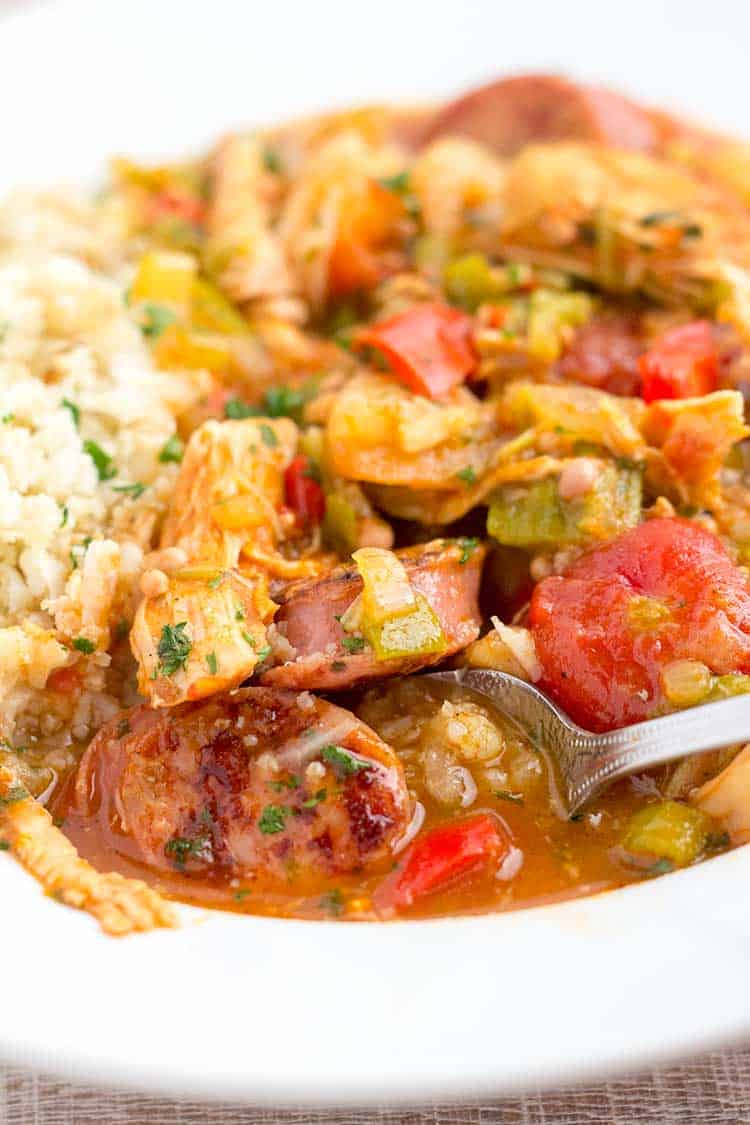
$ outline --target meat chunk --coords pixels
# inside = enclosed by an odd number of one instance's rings
[[[471,643],[478,635],[481,621],[477,600],[484,548],[472,544],[471,553],[458,541],[437,540],[396,552],[415,591],[423,596],[439,620],[447,643],[443,651],[379,661],[368,646],[358,651],[339,620],[363,590],[363,582],[354,566],[341,566],[320,579],[294,583],[276,598],[281,604],[275,623],[296,652],[296,659],[268,670],[262,676],[262,682],[286,688],[344,689],[367,680],[395,674],[407,674],[440,661]]]
[[[351,713],[312,696],[256,687],[197,703],[183,704],[167,712],[140,706],[119,715],[101,729],[83,757],[75,783],[75,810],[118,852],[158,870],[179,870],[192,877],[263,878],[272,883],[294,883],[302,892],[315,889],[315,881],[387,860],[408,826],[411,810],[402,767],[390,747]]]
[[[611,146],[647,152],[656,151],[660,142],[660,131],[647,111],[621,95],[599,87],[579,85],[555,75],[529,75],[503,79],[474,90],[452,102],[439,111],[426,131],[426,141],[449,134],[466,135],[487,145],[503,156],[512,156],[528,143],[567,140],[598,142]]]
[[[641,382],[638,360],[644,349],[642,334],[637,316],[626,314],[605,314],[594,318],[578,329],[568,349],[557,364],[557,371],[565,378],[618,395],[633,396],[639,394]]]

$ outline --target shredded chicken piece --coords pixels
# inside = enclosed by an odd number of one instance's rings
[[[264,184],[269,178],[264,168],[262,147],[258,138],[245,135],[228,137],[218,149],[213,162],[213,189],[208,218],[209,240],[209,254],[217,269],[221,286],[236,302],[243,303],[259,299],[295,297],[294,278],[285,257],[283,245],[270,226],[271,215]]]
[[[161,551],[180,549],[188,564],[163,576],[138,608],[131,632],[131,646],[139,666],[139,689],[154,706],[172,706],[185,700],[195,700],[234,687],[253,672],[268,648],[265,627],[272,620],[276,607],[268,593],[268,576],[282,570],[285,561],[276,549],[285,536],[278,513],[283,501],[283,473],[296,448],[296,427],[289,419],[263,420],[252,418],[239,421],[207,422],[194,433],[187,447],[161,538]]]
[[[79,856],[74,846],[54,824],[48,811],[29,796],[12,770],[0,765],[0,833],[14,855],[41,884],[47,893],[64,904],[86,911],[96,918],[105,933],[116,936],[179,925],[176,910],[156,892],[139,880],[129,879],[117,873],[100,873]]]

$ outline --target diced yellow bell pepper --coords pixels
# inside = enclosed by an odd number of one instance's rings
[[[251,330],[249,324],[227,297],[214,285],[202,277],[195,281],[192,293],[191,321],[194,327],[211,332],[217,332],[229,335],[248,334]]]
[[[154,348],[155,361],[159,367],[166,370],[183,368],[208,370],[216,373],[228,370],[233,366],[233,355],[231,345],[219,335],[203,334],[188,329],[172,322],[159,337]]]
[[[623,840],[625,850],[635,856],[651,856],[668,861],[677,866],[685,866],[694,861],[704,848],[711,829],[711,820],[704,812],[675,801],[663,801],[639,810],[631,819]]]
[[[197,263],[193,255],[164,250],[158,250],[145,253],[139,264],[130,292],[130,302],[146,301],[178,308],[185,312],[189,310],[193,294],[193,289],[197,274]]]

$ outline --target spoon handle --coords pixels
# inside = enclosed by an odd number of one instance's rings
[[[506,673],[490,670],[460,669],[456,671],[432,673],[427,678],[463,686],[484,696],[519,725],[537,746],[545,751],[554,764],[568,813],[574,813],[612,781],[631,773],[702,752],[750,740],[750,695],[742,695],[703,705],[613,731],[596,734],[578,727],[544,695],[532,685]]]
[[[633,772],[663,764],[698,753],[750,740],[750,696],[739,696],[694,707],[679,712],[599,735],[589,736],[585,743],[566,743],[564,733],[560,731],[558,746],[550,748],[557,759],[565,779],[570,812],[574,812],[611,782]]]

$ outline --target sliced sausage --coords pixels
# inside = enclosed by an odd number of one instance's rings
[[[638,360],[645,348],[639,319],[636,315],[622,314],[602,314],[579,328],[565,353],[557,364],[557,373],[567,379],[618,395],[631,396],[639,394],[641,383]]]
[[[503,156],[512,156],[529,143],[574,140],[597,142],[616,147],[646,152],[657,151],[660,141],[660,131],[648,111],[617,93],[597,87],[580,85],[555,75],[530,75],[503,79],[472,91],[447,105],[437,113],[425,134],[425,142],[447,134],[466,135],[487,145]]]
[[[276,666],[262,675],[262,682],[286,688],[325,690],[345,689],[367,680],[395,674],[407,674],[440,661],[463,648],[478,636],[481,620],[477,599],[484,551],[482,546],[472,546],[471,553],[458,541],[436,540],[429,543],[397,551],[414,589],[424,597],[438,617],[447,641],[447,648],[441,653],[378,661],[371,650],[351,652],[345,643],[348,638],[339,620],[362,590],[362,581],[354,566],[341,566],[322,578],[294,583],[275,599],[282,604],[274,622],[297,653],[295,660]]]
[[[231,878],[260,876],[287,883],[293,871],[297,885],[309,890],[316,880],[388,860],[410,822],[410,801],[400,763],[388,745],[349,712],[315,697],[253,686],[227,695],[156,711],[144,705],[118,715],[101,729],[82,758],[75,784],[74,809],[116,852],[156,869]]]

